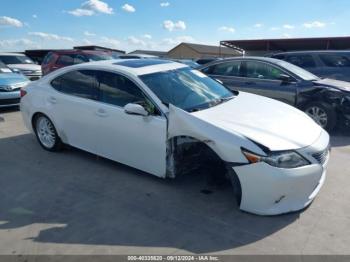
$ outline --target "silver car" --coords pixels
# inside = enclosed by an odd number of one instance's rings
[[[20,101],[20,89],[25,86],[30,82],[28,78],[21,74],[17,73],[15,73],[4,64],[0,61],[0,108],[7,107],[15,106],[19,105]]]

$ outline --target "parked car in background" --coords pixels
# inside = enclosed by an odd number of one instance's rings
[[[19,73],[15,73],[3,63],[1,61],[0,63],[0,108],[7,107],[18,106],[20,102],[20,89],[27,85],[30,82],[28,78],[23,75]]]
[[[199,66],[201,65],[196,62],[192,60],[188,59],[171,59],[171,61],[178,62],[178,63],[182,63],[189,66],[190,67],[195,69],[199,67],[201,67]]]
[[[264,215],[274,215],[303,209],[311,203],[324,184],[329,156],[329,135],[304,113],[288,105],[271,99],[242,92],[233,92],[202,73],[183,64],[163,60],[137,59],[94,62],[77,65],[58,70],[27,86],[23,91],[21,102],[21,110],[26,126],[36,134],[39,144],[47,151],[57,151],[65,143],[163,178],[172,178],[197,166],[204,167],[211,167],[215,175],[225,174],[231,179],[240,208],[248,212]]]
[[[31,81],[38,80],[42,75],[41,67],[28,57],[23,54],[17,53],[0,53],[0,61],[7,65],[10,68],[15,72],[19,72],[28,77]]]
[[[303,69],[287,62],[278,59],[258,57],[241,57],[228,59],[211,63],[200,68],[202,72],[212,77],[221,81],[232,90],[238,90],[256,94],[272,98],[296,107],[308,114],[312,118],[321,126],[329,131],[333,129],[339,120],[349,123],[350,119],[350,83],[336,80],[326,79],[322,79]]]
[[[271,57],[278,59],[284,60],[305,69],[322,78],[328,78],[340,80],[345,81],[350,81],[350,51],[304,51],[300,52],[294,52],[280,53],[272,55]]]
[[[200,65],[204,65],[209,63],[212,62],[220,60],[222,60],[222,58],[199,58],[201,59],[197,59],[196,62],[197,63]]]
[[[89,62],[94,61],[107,60],[116,59],[111,53],[102,51],[84,50],[79,50],[75,49],[73,50],[69,50],[53,51],[48,53],[44,59],[41,66],[43,74],[45,75],[60,68],[77,64]]]
[[[143,54],[127,54],[125,55],[119,55],[118,59],[158,59],[159,57],[153,55]]]

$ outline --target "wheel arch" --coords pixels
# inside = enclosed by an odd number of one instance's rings
[[[239,204],[241,200],[242,192],[241,184],[238,176],[232,168],[233,163],[228,163],[223,160],[222,159],[211,144],[211,141],[203,141],[190,136],[175,136],[167,140],[167,177],[175,178],[175,177],[184,173],[188,173],[198,168],[205,167],[211,171],[215,172],[214,176],[217,178],[224,176],[229,179],[233,185],[236,197]],[[184,169],[187,172],[183,172]]]

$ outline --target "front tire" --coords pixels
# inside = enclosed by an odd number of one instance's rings
[[[59,151],[62,147],[62,142],[58,135],[56,130],[51,120],[46,116],[41,114],[36,117],[34,121],[34,127],[35,133],[39,143],[45,150],[53,152]]]
[[[313,120],[323,128],[328,131],[332,131],[336,125],[337,119],[336,113],[333,107],[332,106],[325,103],[319,102],[309,103],[305,108],[305,113],[309,115]]]

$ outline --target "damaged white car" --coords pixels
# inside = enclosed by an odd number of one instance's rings
[[[274,100],[242,92],[233,93],[216,81],[182,64],[170,61],[150,60],[117,60],[88,63],[64,68],[56,71],[29,85],[21,91],[21,109],[25,123],[36,135],[41,146],[46,150],[53,151],[59,150],[64,143],[130,166],[162,178],[172,178],[197,166],[211,164],[215,173],[225,173],[231,180],[241,210],[262,215],[274,215],[303,209],[311,203],[324,183],[329,155],[329,135],[304,113],[290,106]]]

